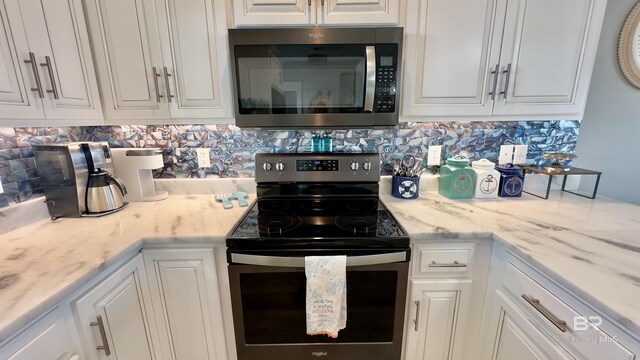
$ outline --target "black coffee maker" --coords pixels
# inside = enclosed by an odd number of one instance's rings
[[[40,175],[48,209],[52,218],[65,217],[99,216],[108,214],[121,209],[125,206],[126,189],[120,180],[113,176],[113,165],[108,144],[104,142],[86,142],[78,143],[34,145],[34,151],[37,169]]]

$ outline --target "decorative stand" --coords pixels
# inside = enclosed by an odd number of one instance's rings
[[[569,193],[587,198],[595,199],[598,188],[600,179],[602,172],[573,167],[568,170],[553,170],[543,167],[523,166],[523,173],[543,174],[548,176],[548,181],[545,196],[541,196],[524,190],[522,191],[526,193],[543,199],[548,199],[552,182],[553,176],[564,176],[563,180],[561,190]],[[593,192],[591,196],[585,195],[571,191],[565,189],[568,174],[569,175],[596,175],[597,177]]]

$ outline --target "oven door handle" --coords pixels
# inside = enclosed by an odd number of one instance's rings
[[[232,253],[231,260],[233,264],[255,265],[277,267],[292,267],[305,268],[305,257],[283,257],[273,256],[251,255],[246,254]],[[353,256],[347,257],[347,266],[358,266],[377,265],[408,261],[408,251],[402,251],[400,252],[386,253],[382,254],[359,256]]]
[[[366,46],[366,78],[365,93],[364,112],[372,112],[373,110],[376,84],[376,57],[375,46]]]

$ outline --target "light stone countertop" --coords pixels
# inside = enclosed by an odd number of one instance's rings
[[[636,304],[640,296],[640,207],[604,198],[591,200],[573,195],[553,192],[547,201],[527,195],[520,199],[474,200],[449,200],[437,194],[430,194],[415,200],[403,200],[381,194],[382,200],[414,239],[471,239],[481,237],[492,237],[543,269],[549,276],[588,301],[638,337],[640,333],[640,307]],[[214,201],[213,195],[173,195],[160,202],[132,203],[124,210],[101,218],[59,219],[54,222],[44,220],[0,235],[0,342],[22,326],[35,318],[110,265],[147,243],[222,243],[226,234],[242,215],[246,208],[222,209],[221,204]],[[251,194],[249,202],[256,198]]]

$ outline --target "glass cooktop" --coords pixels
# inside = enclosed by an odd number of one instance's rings
[[[408,246],[410,238],[378,198],[337,197],[335,198],[296,198],[258,199],[227,237],[227,247],[232,248],[258,248],[288,246],[303,247],[342,246],[346,247],[377,246]]]

